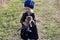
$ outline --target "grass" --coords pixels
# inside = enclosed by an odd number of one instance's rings
[[[22,8],[21,10],[22,6],[21,4],[23,3],[18,0],[13,0],[15,1],[11,1],[8,6],[8,7],[0,9],[0,40],[4,40],[2,39],[6,40],[10,33],[17,30],[18,27],[20,27],[20,22],[19,24],[20,16],[22,13],[21,13],[23,9]]]

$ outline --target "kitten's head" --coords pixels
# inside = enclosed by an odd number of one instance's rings
[[[27,16],[26,18],[28,22],[32,20],[33,19],[32,16]]]

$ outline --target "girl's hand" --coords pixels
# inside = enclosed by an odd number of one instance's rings
[[[28,27],[26,26],[28,26],[26,22],[23,22],[24,26]]]

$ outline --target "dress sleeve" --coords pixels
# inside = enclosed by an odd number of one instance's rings
[[[24,12],[21,18],[20,22],[22,25],[25,20],[25,14]]]
[[[33,12],[33,20],[36,22],[35,14]]]

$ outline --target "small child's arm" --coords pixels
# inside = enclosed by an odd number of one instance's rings
[[[35,22],[36,23],[35,13],[34,15],[33,13],[33,19]]]
[[[26,18],[24,17],[26,16],[25,13],[24,13],[21,18],[20,23],[25,26],[27,26],[26,22],[25,21]]]
[[[20,22],[23,26],[24,18],[24,13],[21,18]],[[22,29],[22,27],[18,29],[17,32]]]
[[[25,20],[25,14],[23,14],[21,18],[20,22],[22,25]]]

